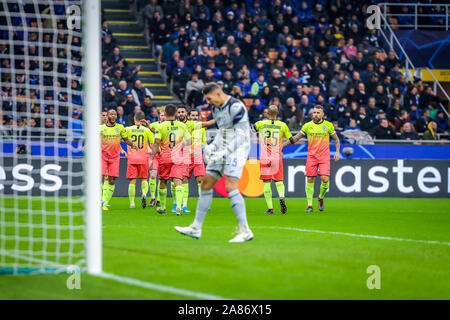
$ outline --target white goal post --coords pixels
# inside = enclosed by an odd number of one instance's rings
[[[74,267],[95,275],[102,273],[102,231],[100,153],[101,71],[101,13],[100,0],[0,0],[0,268],[0,274],[39,273],[55,273],[73,271]]]

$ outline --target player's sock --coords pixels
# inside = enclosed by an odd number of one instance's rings
[[[105,200],[105,205],[108,205],[110,200],[111,200],[112,197],[115,189],[115,185],[113,185],[107,184],[109,185],[107,189]]]
[[[159,190],[158,194],[160,203],[160,207],[163,211],[164,210],[166,209],[166,205],[167,189],[157,189]]]
[[[184,189],[183,185],[180,185],[175,187],[175,197],[177,205],[177,209],[181,209],[182,207],[183,201]]]
[[[151,179],[151,177],[149,181],[150,193],[150,198],[152,199],[156,198],[155,191],[156,193],[156,177],[155,179]]]
[[[106,205],[105,198],[106,200],[106,194],[109,187],[109,183],[106,179],[102,185],[102,203],[103,201]]]
[[[213,189],[210,190],[203,191],[201,191],[197,204],[195,219],[193,223],[195,227],[200,229],[202,226],[205,217],[207,212],[210,208],[213,196]]]
[[[149,185],[147,180],[145,179],[146,180],[142,180],[141,184],[142,190],[142,195],[145,197],[147,197],[148,192],[149,188]]]
[[[130,205],[135,205],[135,200],[136,186],[135,184],[131,184],[130,182],[128,191],[129,197]]]
[[[327,191],[329,187],[329,181],[325,183],[323,182],[321,183],[320,190],[319,198],[323,199],[325,194]]]
[[[155,192],[156,194],[155,193],[156,197],[156,201],[160,201],[160,197],[159,193],[160,187],[160,182],[158,179],[157,187]]]
[[[283,181],[279,181],[275,182],[275,184],[276,187],[278,192],[279,198],[284,198],[285,196],[285,187]]]
[[[189,194],[189,183],[186,183],[181,186],[183,186],[183,190],[182,205],[183,208],[187,206]]]
[[[273,201],[272,196],[271,183],[269,182],[265,182],[263,183],[264,187],[264,195],[268,209],[273,209]]]
[[[244,198],[243,198],[238,189],[234,189],[236,190],[231,191],[228,196],[230,200],[231,205],[234,212],[238,221],[240,230],[244,228],[248,228],[248,226],[246,214],[246,210]]]
[[[308,206],[312,206],[314,190],[314,183],[311,183],[307,182],[306,187],[306,191],[305,189],[307,201]]]
[[[176,187],[174,183],[172,181],[171,184],[171,188],[172,198],[174,198],[175,200],[176,196]]]

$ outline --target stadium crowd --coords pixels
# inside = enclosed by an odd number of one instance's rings
[[[209,0],[135,0],[140,16],[145,20],[149,37],[159,62],[165,72],[175,94],[189,107],[207,111],[212,108],[203,99],[202,90],[205,84],[212,81],[218,82],[226,93],[244,100],[248,106],[251,124],[266,117],[268,105],[278,105],[280,120],[286,122],[292,131],[297,131],[308,121],[314,105],[319,104],[324,107],[327,119],[332,122],[339,133],[349,130],[367,131],[376,139],[419,139],[437,139],[437,133],[448,134],[448,120],[440,109],[438,95],[418,78],[411,84],[400,70],[403,66],[392,51],[386,55],[382,49],[377,31],[364,28],[365,8],[374,1],[331,1],[249,0],[243,1]],[[72,36],[69,44],[67,33],[49,34],[44,34],[42,42],[56,43],[62,47],[39,46],[37,33],[30,32],[27,39],[21,31],[7,32],[4,28],[0,32],[0,51],[1,89],[4,134],[14,134],[13,130],[37,127],[54,128],[70,128],[73,135],[81,134],[82,127],[81,72],[81,40]],[[122,55],[107,21],[102,22],[102,106],[104,110],[115,108],[118,113],[118,123],[130,125],[136,111],[143,110],[148,120],[158,121],[158,110],[153,106],[151,90],[143,87],[139,77],[140,66],[131,69]],[[40,71],[39,56],[51,57],[55,54],[60,59],[57,68],[59,72],[67,72],[71,77],[54,79],[51,75],[40,78]],[[29,60],[22,58],[15,59],[16,79],[11,79],[11,59],[4,57],[12,51],[17,54],[27,53]],[[16,17],[11,21],[16,27],[25,24],[31,27],[37,24],[37,19]],[[9,47],[8,40],[12,35],[15,40],[27,40],[26,46]],[[24,12],[33,13],[35,6],[24,4]],[[56,14],[64,14],[64,6],[54,5]],[[53,69],[52,61],[43,64],[43,71]],[[19,12],[18,4],[10,4],[8,11]],[[56,28],[63,30],[67,27],[61,18]],[[10,117],[11,111],[21,112],[19,118]],[[33,114],[31,122],[24,119],[26,112]],[[49,10],[48,5],[39,6],[42,14]],[[75,106],[72,113],[68,114],[70,100]],[[8,22],[2,15],[0,26],[6,26]],[[45,104],[38,103],[41,96],[45,96]],[[74,63],[66,63],[68,55]],[[45,90],[40,90],[39,85],[47,86]],[[66,49],[68,44],[72,45],[72,50]],[[28,82],[33,86],[20,85]],[[20,99],[26,96],[33,100]]]

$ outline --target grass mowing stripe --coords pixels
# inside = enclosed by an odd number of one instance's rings
[[[214,295],[198,292],[162,285],[149,282],[143,281],[137,279],[124,277],[104,272],[96,276],[103,278],[117,281],[123,283],[127,284],[141,287],[152,290],[181,295],[183,296],[192,297],[200,299],[211,300],[230,300],[230,299]]]
[[[450,246],[450,242],[443,242],[432,240],[422,240],[410,239],[391,237],[383,236],[369,235],[357,234],[341,232],[326,231],[305,229],[289,227],[265,226],[252,226],[252,228],[263,228],[276,229],[296,231],[303,232],[315,233],[330,234],[347,236],[352,237],[368,238],[372,239],[385,240],[399,241],[410,242],[420,243],[433,244],[437,244]]]

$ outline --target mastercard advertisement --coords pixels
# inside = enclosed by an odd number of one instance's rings
[[[242,176],[239,182],[238,186],[240,193],[247,197],[258,197],[264,194],[264,190],[263,181],[259,179],[260,175],[260,161],[256,159],[248,159],[243,169]],[[224,197],[229,197],[225,187],[225,176],[221,176],[223,177],[215,184],[214,188],[220,195]]]

